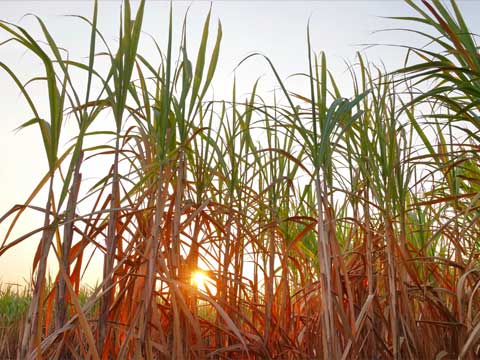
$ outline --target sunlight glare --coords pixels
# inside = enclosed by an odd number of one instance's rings
[[[204,289],[207,281],[209,279],[208,277],[203,271],[197,270],[192,275],[192,280],[191,278],[192,285],[193,285],[199,289]]]

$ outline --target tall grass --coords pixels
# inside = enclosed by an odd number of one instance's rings
[[[16,350],[18,358],[120,358],[301,358],[389,358],[436,359],[459,357],[471,360],[480,354],[478,213],[480,168],[478,163],[479,55],[475,41],[454,1],[448,9],[441,1],[406,2],[418,15],[402,20],[413,26],[417,21],[430,27],[431,32],[419,34],[443,49],[444,53],[410,47],[406,67],[391,73],[370,63],[360,54],[350,68],[353,94],[344,94],[329,71],[325,54],[312,51],[308,34],[308,69],[300,75],[305,81],[305,93],[291,92],[269,58],[262,55],[280,85],[271,103],[265,102],[254,83],[249,97],[239,100],[234,82],[231,94],[217,101],[206,97],[220,57],[222,24],[213,27],[207,14],[194,61],[186,38],[187,17],[183,24],[179,49],[174,49],[172,14],[170,10],[167,43],[152,45],[158,49],[158,59],[150,60],[138,53],[145,3],[141,0],[134,15],[127,0],[123,5],[117,50],[112,51],[97,25],[99,13],[95,2],[92,19],[78,17],[91,27],[89,56],[86,63],[68,58],[39,18],[44,43],[21,27],[1,21],[0,26],[11,38],[3,46],[15,41],[43,61],[44,76],[24,81],[12,65],[0,63],[26,98],[33,117],[20,126],[38,126],[50,170],[24,204],[15,206],[0,219],[11,223],[0,249],[0,256],[9,256],[9,250],[35,234],[41,234],[33,264],[32,291]],[[49,194],[44,208],[44,225],[16,239],[10,238],[17,221],[32,204],[43,187]],[[102,282],[85,298],[82,275],[95,251],[103,256]],[[104,164],[105,158],[112,162],[94,185],[88,188],[81,174],[85,163]],[[72,146],[61,148],[66,139],[61,129],[67,115],[77,120],[78,130]],[[46,85],[46,99],[32,99],[27,85],[30,80]],[[51,287],[46,285],[46,270],[53,253],[59,269]],[[114,130],[98,122],[100,114],[114,118]],[[48,115],[36,110],[39,103],[49,101]],[[109,68],[102,74],[98,62],[106,59]],[[200,270],[207,284],[193,282]],[[104,135],[112,136],[113,142],[105,144]],[[10,344],[2,356],[12,356]],[[85,75],[80,81],[73,73]]]

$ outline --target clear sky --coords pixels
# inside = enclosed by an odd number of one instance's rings
[[[347,79],[345,61],[354,61],[356,51],[365,51],[369,59],[378,63],[380,58],[388,70],[402,66],[404,50],[385,46],[377,46],[366,50],[366,44],[407,44],[421,47],[426,43],[410,33],[395,31],[373,33],[377,30],[407,27],[406,23],[384,18],[390,16],[407,16],[414,13],[403,1],[336,1],[173,1],[174,29],[178,39],[186,9],[190,6],[188,24],[189,55],[195,55],[199,44],[201,28],[210,5],[212,6],[212,38],[218,18],[222,21],[223,37],[221,53],[213,88],[216,98],[228,98],[231,93],[235,67],[245,56],[253,52],[260,52],[269,56],[284,79],[292,74],[307,71],[306,27],[309,17],[312,46],[316,52],[325,51],[330,68],[338,79]],[[19,91],[6,73],[0,72],[0,217],[15,204],[23,203],[46,171],[47,167],[37,127],[13,132],[21,123],[31,118],[28,108]],[[92,1],[4,1],[0,2],[0,19],[18,24],[32,31],[38,39],[42,37],[33,17],[22,17],[29,12],[44,19],[58,44],[68,49],[71,58],[84,58],[88,55],[89,27],[77,19],[63,16],[69,13],[91,17]],[[34,250],[38,243],[38,237],[33,237],[17,248],[0,257],[0,282],[16,282],[29,276]],[[256,78],[262,77],[260,91],[267,92],[275,87],[271,74],[264,61],[257,57],[245,63],[235,72],[239,94],[247,94]],[[162,48],[166,48],[165,38],[168,24],[168,1],[148,1],[143,31],[155,37]],[[23,80],[42,73],[40,64],[17,46],[3,45],[0,49],[0,61],[10,65]],[[114,49],[116,40],[121,1],[99,1],[99,27]],[[458,1],[472,32],[480,33],[480,1]],[[28,211],[14,234],[20,235],[36,226],[41,226],[42,217]],[[33,87],[34,97],[40,108],[46,109],[47,97],[41,87]],[[146,36],[139,51],[151,60],[155,55],[151,41]],[[0,240],[3,240],[7,225],[0,223]],[[45,197],[38,197],[34,204],[44,207]],[[0,31],[0,42],[8,37]],[[291,86],[295,86],[295,79],[290,79]],[[68,136],[63,139],[62,145],[69,140]]]

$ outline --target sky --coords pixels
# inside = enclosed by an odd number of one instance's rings
[[[174,36],[178,39],[185,13],[189,6],[188,31],[189,54],[194,55],[198,48],[202,26],[210,5],[212,9],[211,34],[214,39],[216,23],[222,21],[223,38],[219,62],[212,88],[215,98],[229,99],[235,76],[238,93],[246,97],[256,79],[260,78],[260,92],[269,93],[277,86],[265,61],[258,57],[250,59],[237,68],[240,61],[253,52],[265,54],[272,60],[281,76],[291,87],[300,86],[290,75],[307,71],[307,24],[309,20],[313,51],[324,51],[331,71],[340,82],[340,87],[348,88],[347,63],[355,61],[355,52],[362,51],[372,62],[381,63],[389,70],[403,66],[405,49],[386,45],[393,44],[425,45],[425,41],[405,31],[379,31],[409,26],[405,23],[385,17],[413,15],[412,10],[402,1],[323,1],[173,1]],[[47,170],[47,166],[37,128],[28,128],[21,131],[14,131],[18,126],[32,117],[25,102],[16,86],[6,73],[0,72],[0,217],[14,205],[24,203]],[[88,56],[89,28],[78,19],[65,16],[72,14],[92,17],[92,1],[83,0],[71,1],[0,1],[0,19],[23,26],[41,39],[41,33],[33,16],[23,16],[31,12],[44,20],[57,43],[68,50],[70,58],[84,59]],[[0,283],[21,282],[30,277],[32,257],[40,237],[33,237],[0,257]],[[157,39],[161,47],[166,49],[169,1],[147,1],[143,31]],[[0,62],[10,65],[23,80],[41,74],[41,64],[18,46],[7,44],[0,46]],[[121,1],[99,1],[99,27],[109,43],[114,44],[118,38],[117,32]],[[460,1],[459,5],[473,32],[480,33],[480,1]],[[32,211],[24,214],[12,237],[19,236],[42,223],[42,217]],[[32,85],[33,97],[41,109],[47,109],[47,98],[43,87]],[[154,43],[145,36],[138,51],[149,59],[155,59]],[[44,206],[46,197],[42,194],[34,201],[34,205]],[[0,223],[0,240],[2,242],[8,223]],[[0,43],[8,36],[0,30]],[[61,145],[66,145],[69,139],[66,135]],[[95,274],[90,274],[90,281],[94,282]]]

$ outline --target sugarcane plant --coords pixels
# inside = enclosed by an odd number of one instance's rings
[[[413,25],[407,29],[437,48],[406,46],[405,67],[390,70],[369,62],[365,54],[357,54],[349,68],[351,90],[339,82],[328,67],[326,54],[313,49],[307,25],[307,67],[294,75],[303,85],[294,91],[269,57],[256,52],[239,61],[240,68],[254,56],[264,59],[277,86],[268,97],[262,93],[262,79],[256,81],[247,95],[238,93],[235,79],[230,94],[213,95],[211,89],[223,46],[221,22],[212,27],[212,9],[207,12],[194,53],[187,33],[189,14],[185,16],[176,42],[172,3],[167,15],[165,44],[141,32],[148,3],[140,1],[133,12],[129,1],[124,1],[119,18],[118,42],[113,46],[100,30],[101,11],[95,1],[92,18],[73,17],[89,28],[89,48],[86,60],[73,59],[55,40],[44,21],[34,16],[43,40],[19,25],[0,21],[0,29],[8,38],[0,44],[0,52],[15,42],[41,63],[41,74],[25,80],[12,64],[0,63],[26,101],[32,117],[18,127],[39,127],[48,169],[26,201],[11,208],[0,220],[8,226],[0,247],[0,256],[10,256],[19,242],[36,241],[29,298],[24,318],[16,328],[21,336],[6,341],[0,356],[10,356],[12,343],[17,344],[17,358],[157,359],[224,358],[294,359],[405,358],[478,358],[480,333],[479,209],[479,55],[475,35],[471,33],[455,0],[448,5],[438,1],[405,2],[417,15],[394,20]],[[14,239],[19,222],[34,211],[43,214],[43,224]],[[95,269],[100,282],[86,292],[85,271]],[[32,84],[47,87],[42,98],[33,98]],[[141,53],[144,45],[156,50],[155,59],[149,59]],[[75,123],[73,137],[64,130],[68,120]],[[92,181],[87,174],[93,166],[100,170]],[[415,29],[418,22],[431,31]],[[44,194],[47,202],[42,206],[37,203]]]

